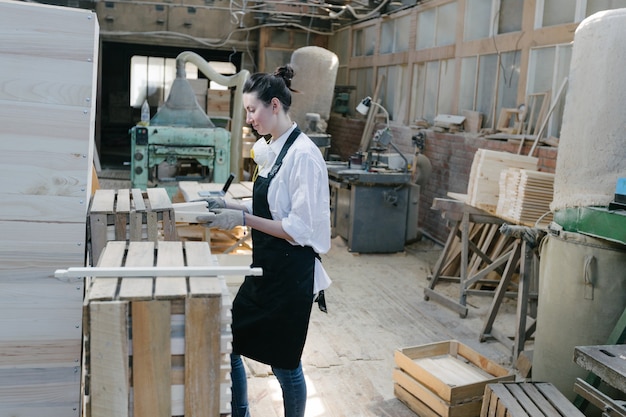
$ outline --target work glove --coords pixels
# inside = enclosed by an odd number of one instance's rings
[[[209,210],[216,209],[222,209],[226,208],[226,203],[224,198],[218,197],[204,197],[206,198],[201,198],[196,200],[192,200],[195,202],[204,201],[207,203],[207,207]]]
[[[245,226],[244,212],[242,210],[230,209],[212,209],[210,215],[197,216],[196,220],[200,223],[207,227],[225,230],[230,230],[238,226]]]

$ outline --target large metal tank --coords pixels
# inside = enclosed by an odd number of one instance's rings
[[[576,377],[585,378],[587,372],[573,362],[574,346],[581,346],[606,344],[609,335],[626,307],[626,246],[577,233],[561,231],[558,235],[550,233],[542,243],[539,279],[539,298],[533,360],[532,380],[552,382],[570,401],[575,398],[573,388]]]
[[[575,31],[568,87],[565,103],[554,182],[554,198],[550,209],[555,211],[568,207],[605,206],[613,200],[617,178],[626,176],[626,147],[623,140],[626,135],[626,118],[623,113],[626,106],[626,78],[623,74],[626,62],[626,9],[615,9],[596,13],[582,21]]]
[[[292,88],[300,92],[293,95],[290,113],[293,120],[306,132],[307,127],[306,113],[316,113],[320,115],[321,120],[327,122],[329,118],[334,95],[334,91],[339,63],[338,58],[332,51],[316,46],[307,46],[295,50],[292,54],[290,62],[295,72],[292,82]],[[324,127],[319,126],[323,132]]]
[[[582,21],[576,30],[555,175],[554,198],[551,207],[555,214],[555,221],[560,222],[542,243],[539,279],[539,298],[533,362],[533,380],[552,382],[570,401],[575,398],[573,387],[577,377],[584,378],[588,373],[573,362],[574,346],[606,344],[609,336],[626,306],[626,245],[609,240],[605,236],[584,234],[576,227],[581,219],[571,219],[570,212],[576,214],[580,210],[606,207],[613,199],[618,178],[626,176],[626,148],[624,144],[626,121],[626,79],[623,75],[626,59],[626,9],[617,9],[597,13]],[[626,220],[620,227],[626,228]]]

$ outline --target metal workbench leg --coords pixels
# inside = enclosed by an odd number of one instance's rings
[[[460,274],[460,294],[459,305],[466,306],[467,290],[466,285],[468,268],[469,256],[469,213],[464,211],[461,223],[462,243],[461,261]],[[462,318],[466,317],[462,315]]]

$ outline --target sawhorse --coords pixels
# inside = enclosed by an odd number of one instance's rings
[[[436,264],[428,286],[424,290],[424,296],[426,300],[431,299],[459,313],[460,317],[465,318],[468,313],[466,301],[471,286],[483,279],[489,274],[494,271],[501,273],[503,265],[510,259],[512,254],[510,249],[493,261],[486,253],[494,234],[491,230],[478,246],[472,239],[470,228],[471,224],[495,225],[496,227],[505,221],[484,211],[466,204],[462,201],[453,199],[435,198],[431,208],[442,211],[442,217],[451,223],[451,229],[443,250]],[[458,302],[445,295],[438,293],[434,289],[438,282],[445,279],[459,280],[460,290]],[[460,260],[460,273],[458,277],[445,276],[442,274],[445,268],[459,255],[452,250],[456,243],[458,237],[461,243]],[[476,268],[469,269],[470,257],[470,251],[489,266],[472,275]],[[499,252],[506,244],[501,241],[495,252]]]
[[[431,299],[457,312],[463,318],[468,315],[467,294],[494,296],[479,337],[480,341],[484,341],[489,337],[495,338],[511,350],[513,361],[523,351],[526,340],[532,335],[536,324],[534,320],[527,328],[530,303],[531,307],[530,316],[536,318],[536,288],[535,248],[538,242],[529,237],[538,238],[538,232],[534,229],[521,226],[508,226],[514,233],[503,233],[499,232],[506,226],[505,220],[475,207],[467,205],[462,200],[436,198],[433,203],[433,208],[442,211],[442,217],[451,223],[451,229],[443,250],[436,264],[428,285],[424,290],[425,300]],[[493,327],[494,321],[505,296],[517,297],[516,327],[513,339]],[[435,287],[439,281],[446,280],[458,280],[460,286],[458,301],[436,291]],[[458,277],[444,276],[444,272],[458,254],[452,249],[457,245],[460,239],[460,272]],[[486,282],[492,285],[497,282],[496,290],[484,290],[470,289],[476,284]],[[507,292],[508,288],[513,284],[513,278],[516,272],[520,272],[517,292]],[[482,235],[478,236],[471,231],[478,225],[483,225]],[[485,279],[494,272],[500,276],[499,281]],[[474,261],[470,263],[470,252],[474,255]]]
[[[534,333],[536,326],[535,318],[527,327],[527,319],[529,315],[528,307],[531,306],[530,317],[536,318],[538,274],[536,262],[539,258],[537,248],[545,233],[540,230],[523,226],[511,226],[504,224],[500,229],[502,234],[515,238],[514,249],[514,256],[511,262],[507,264],[507,269],[512,265],[516,265],[519,259],[523,256],[520,264],[517,297],[515,334],[513,340],[493,327],[494,322],[507,288],[511,283],[511,274],[507,272],[502,277],[498,285],[482,330],[480,336],[480,342],[485,341],[488,336],[493,337],[511,350],[513,360],[517,359],[519,355],[524,349],[525,343]]]

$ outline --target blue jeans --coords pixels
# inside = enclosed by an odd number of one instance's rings
[[[304,376],[300,363],[296,369],[289,370],[272,367],[272,371],[280,383],[283,395],[283,403],[285,411],[285,417],[304,417],[305,411],[307,392]],[[232,400],[231,404],[232,410],[232,417],[250,417],[247,393],[247,379],[245,369],[240,355],[231,354],[231,366]]]

